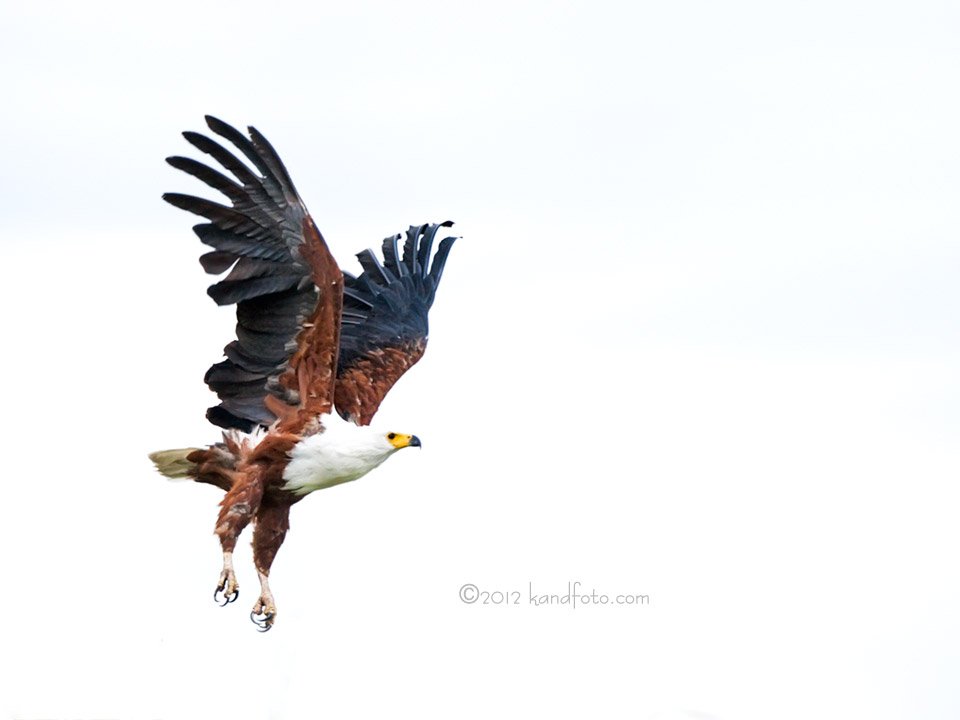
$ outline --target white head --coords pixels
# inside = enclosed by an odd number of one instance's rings
[[[334,442],[345,450],[352,447],[359,452],[365,451],[375,455],[384,455],[384,459],[398,450],[408,447],[421,447],[421,442],[418,436],[388,431],[372,426],[359,426],[349,421],[344,420],[335,412],[329,415],[320,416],[319,420],[324,430],[322,434],[328,436],[329,441]]]
[[[319,417],[323,432],[308,437],[296,445],[290,453],[291,460],[284,472],[285,488],[301,494],[358,479],[381,464],[391,455],[404,447],[421,447],[421,442],[416,436],[386,431],[345,421],[335,413]]]

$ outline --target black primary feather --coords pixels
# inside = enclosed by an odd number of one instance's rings
[[[194,196],[170,192],[162,197],[170,204],[209,220],[193,227],[200,240],[214,250],[200,257],[205,271],[216,276],[229,270],[227,276],[209,287],[208,293],[219,305],[237,304],[236,339],[223,348],[226,359],[214,364],[205,375],[207,385],[218,394],[221,404],[208,410],[207,417],[216,426],[250,431],[258,425],[269,426],[276,418],[263,403],[268,394],[296,406],[297,393],[279,386],[278,379],[284,371],[302,324],[317,305],[318,292],[298,248],[303,242],[303,221],[309,215],[274,147],[255,128],[248,128],[249,138],[221,120],[206,116],[208,128],[234,146],[253,168],[217,141],[194,131],[182,133],[189,143],[215,161],[236,179],[193,159],[171,156],[167,163],[205,183],[231,201],[229,206]],[[400,257],[400,234],[383,239],[381,260],[372,249],[357,254],[363,272],[358,278],[345,273],[338,376],[359,360],[387,348],[403,348],[427,340],[428,315],[453,238],[445,238],[429,263],[437,230],[454,225],[449,222],[409,227]]]
[[[206,376],[207,383],[220,397],[221,405],[208,411],[208,418],[216,425],[247,430],[258,424],[270,424],[275,419],[263,403],[270,384],[284,372],[290,349],[304,318],[316,305],[316,293],[310,280],[310,269],[300,256],[299,247],[303,242],[303,220],[309,215],[277,154],[261,135],[251,128],[252,141],[221,120],[207,116],[208,128],[231,143],[261,174],[257,174],[225,146],[197,132],[183,133],[189,143],[212,158],[239,182],[200,162],[188,158],[172,157],[167,162],[223,194],[232,203],[228,207],[202,198],[176,193],[165,194],[163,198],[173,205],[206,218],[209,222],[193,228],[200,240],[215,250],[200,258],[205,270],[213,275],[230,270],[227,276],[209,287],[208,293],[219,305],[237,304],[237,338],[223,350],[228,359],[212,366]],[[273,394],[285,400],[285,391],[273,382]]]
[[[428,312],[433,303],[443,262],[456,238],[450,237],[442,241],[431,270],[438,269],[436,276],[426,270],[432,243],[440,228],[453,227],[451,220],[438,224],[411,226],[408,232],[402,261],[397,261],[397,245],[399,234],[383,240],[384,260],[382,266],[371,249],[357,254],[364,271],[357,279],[345,274],[345,306],[356,319],[341,326],[339,373],[343,373],[363,357],[387,348],[400,348],[426,340],[428,333]],[[437,261],[442,251],[444,255],[438,267]]]

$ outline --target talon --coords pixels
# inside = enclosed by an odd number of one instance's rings
[[[277,612],[272,593],[270,591],[267,576],[260,570],[261,594],[254,605],[250,615],[251,621],[258,626],[260,632],[267,632],[274,624]],[[262,614],[262,618],[256,617]]]
[[[239,587],[232,569],[232,567],[224,567],[214,594],[214,599],[222,608],[237,599],[239,591]],[[222,603],[219,596],[223,593]]]
[[[258,627],[260,632],[265,632],[272,628],[276,615],[276,611],[266,608],[262,602],[263,601],[259,601],[250,614],[251,621]],[[263,617],[258,617],[262,613]]]
[[[270,613],[264,616],[262,623],[259,621],[255,621],[259,628],[258,632],[263,633],[268,632],[273,626],[274,613]]]

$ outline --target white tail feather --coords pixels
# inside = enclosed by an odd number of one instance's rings
[[[158,471],[167,478],[175,480],[192,478],[191,471],[197,466],[186,459],[189,454],[193,452],[198,448],[185,448],[160,451],[149,454],[149,458],[155,464]]]

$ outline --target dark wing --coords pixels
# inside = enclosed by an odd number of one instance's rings
[[[211,366],[204,379],[222,402],[208,411],[207,418],[217,426],[249,431],[258,425],[271,425],[278,416],[291,419],[298,415],[331,411],[342,294],[342,275],[273,147],[252,126],[248,138],[232,127],[207,115],[208,128],[234,145],[257,172],[213,139],[197,133],[184,132],[185,139],[218,162],[232,177],[185,157],[168,157],[168,162],[224,194],[232,202],[230,207],[192,196],[169,193],[163,199],[178,207],[209,219],[193,230],[213,250],[200,258],[204,269],[211,274],[230,273],[207,290],[219,305],[237,304],[237,339],[225,346],[226,360]]]
[[[431,262],[432,247],[439,229],[454,225],[449,221],[436,225],[411,226],[406,235],[401,258],[398,247],[400,234],[383,240],[383,263],[371,249],[357,254],[364,272],[357,278],[345,273],[344,302],[336,390],[336,407],[341,416],[363,425],[369,424],[385,396],[403,373],[418,361],[426,348],[428,333],[428,317],[447,257],[456,238],[443,238]]]

